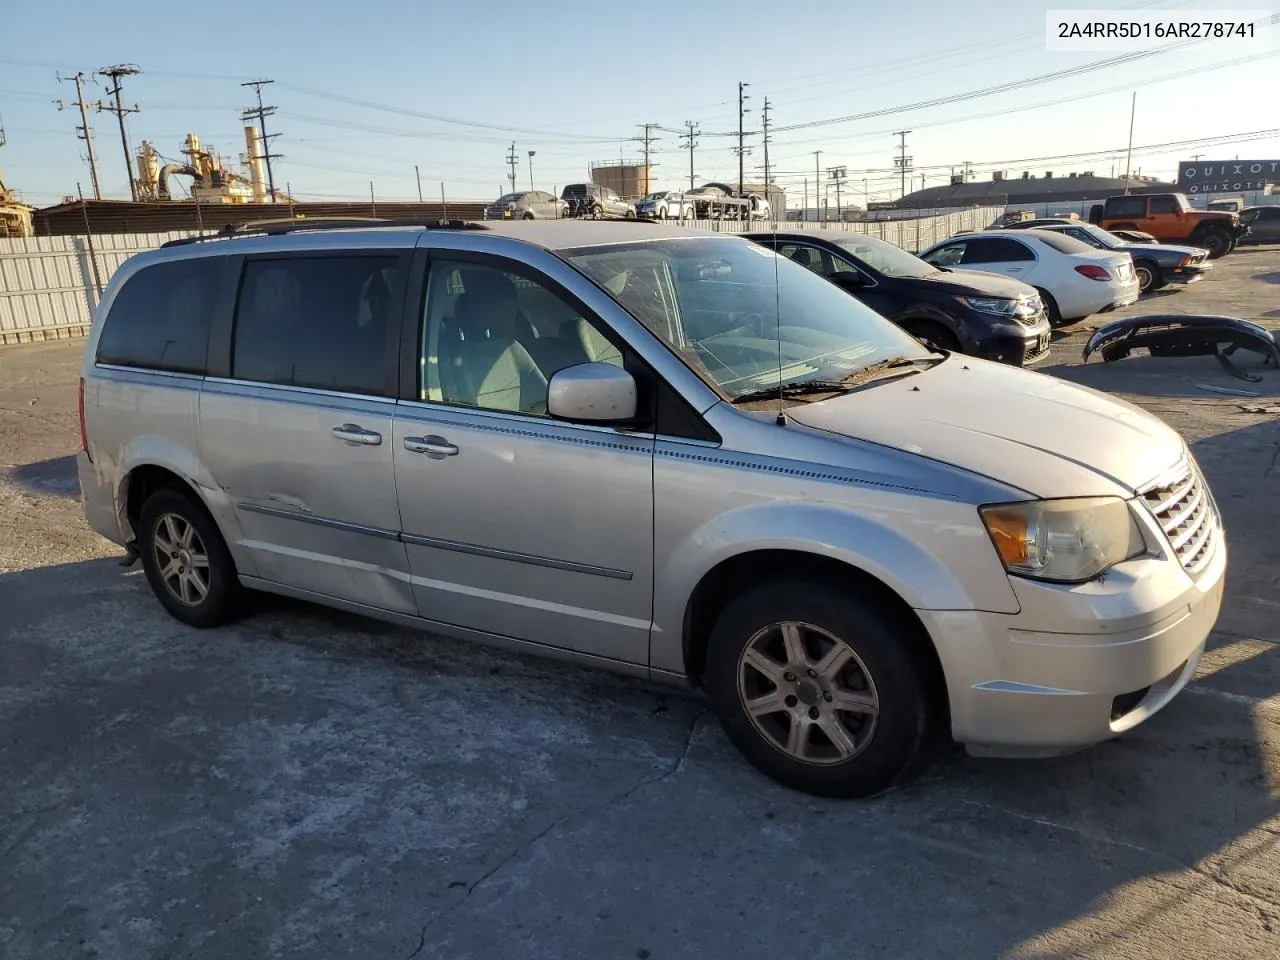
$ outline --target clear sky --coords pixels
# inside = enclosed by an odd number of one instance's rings
[[[753,0],[592,4],[547,0],[390,0],[173,4],[10,0],[0,20],[0,113],[9,143],[0,153],[5,180],[27,202],[43,206],[90,184],[75,109],[59,111],[53,101],[74,98],[74,85],[56,77],[134,62],[144,73],[124,81],[132,146],[149,139],[165,157],[176,158],[188,130],[233,160],[245,149],[240,111],[252,102],[241,81],[272,78],[263,94],[279,111],[270,119],[278,187],[288,183],[299,199],[365,199],[372,181],[379,198],[414,199],[416,163],[428,197],[489,199],[506,186],[505,155],[514,140],[521,188],[532,179],[543,190],[587,178],[589,163],[639,157],[641,123],[681,130],[686,120],[701,124],[693,165],[698,179],[737,180],[736,154],[737,82],[749,82],[747,130],[759,130],[763,99],[772,105],[770,164],[795,206],[816,166],[846,166],[854,200],[894,198],[900,182],[892,167],[901,128],[916,169],[912,186],[942,183],[967,160],[980,180],[992,170],[1122,172],[1133,90],[1137,92],[1134,169],[1171,177],[1179,158],[1280,158],[1280,136],[1171,149],[1146,147],[1279,129],[1280,56],[1191,48],[961,102],[791,130],[787,126],[897,108],[1109,59],[1114,53],[1047,53],[1044,33],[1046,9],[1276,10],[1276,0],[1092,0],[902,0],[796,4]],[[92,114],[104,196],[129,197],[115,117]],[[686,186],[690,161],[675,132],[654,130],[655,186]],[[747,179],[760,181],[763,156],[759,136],[748,136]],[[105,98],[105,86],[94,81],[87,99]],[[1268,54],[1280,52],[1279,27]]]

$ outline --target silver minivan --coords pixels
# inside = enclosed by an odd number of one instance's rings
[[[937,727],[976,754],[1043,757],[1126,732],[1166,705],[1191,678],[1221,604],[1227,550],[1217,508],[1191,453],[1173,429],[1133,406],[1048,376],[929,349],[811,271],[744,239],[652,224],[568,222],[307,229],[180,243],[133,257],[113,276],[94,318],[82,369],[80,483],[89,524],[141,560],[154,595],[182,623],[211,628],[242,612],[249,590],[283,594],[431,630],[704,688],[729,736],[755,766],[783,783],[818,794],[862,797],[895,782]]]

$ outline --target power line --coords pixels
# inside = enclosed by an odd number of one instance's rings
[[[77,136],[85,142],[90,166],[91,180],[95,199],[101,200],[101,195],[96,156],[93,144],[93,133],[88,121],[87,107],[91,105],[85,102],[83,94],[83,86],[86,78],[82,72],[78,72],[72,77],[68,78],[60,76],[56,77],[60,83],[69,80],[75,83],[76,93],[76,100],[72,102],[78,107],[81,119],[81,125],[77,130]],[[64,109],[65,103],[61,99],[55,102],[59,110]]]
[[[255,160],[265,160],[269,191],[272,203],[278,199],[274,181],[272,159],[280,159],[284,155],[271,152],[270,140],[280,134],[268,134],[265,125],[265,118],[274,114],[277,108],[273,106],[268,107],[263,105],[262,96],[262,87],[275,82],[274,80],[262,79],[241,83],[241,87],[253,87],[257,98],[257,109],[250,108],[242,111],[242,120],[256,119],[259,127],[259,154],[249,158],[251,162]]]
[[[114,86],[106,92],[115,98],[115,105],[103,104],[100,100],[96,105],[98,113],[105,111],[115,114],[118,120],[131,198],[135,203],[139,199],[137,182],[133,174],[133,161],[126,128],[126,114],[140,112],[136,102],[132,108],[125,108],[122,101],[122,78],[126,76],[136,76],[142,72],[137,65],[123,64],[100,69],[97,74],[112,78]]]
[[[794,124],[776,129],[781,132],[811,128],[925,109],[984,97],[1077,76],[1159,55],[1194,44],[1204,42],[1206,38],[1190,38],[1157,48],[1135,51],[1087,64],[1039,75],[1021,80],[949,95],[915,103],[871,111],[863,113]],[[1280,13],[1267,18],[1271,24],[1280,22]]]

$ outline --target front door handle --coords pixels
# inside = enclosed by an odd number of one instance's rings
[[[442,437],[435,435],[430,435],[422,437],[404,437],[404,448],[412,452],[421,453],[433,459],[442,459],[449,456],[456,456],[459,452],[459,448]]]
[[[374,446],[381,445],[382,437],[380,433],[363,428],[357,424],[345,423],[331,428],[331,433],[334,437],[350,444],[369,445]]]

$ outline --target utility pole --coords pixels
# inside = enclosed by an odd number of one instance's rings
[[[414,166],[417,185],[417,190],[419,203],[423,202],[422,188],[419,165],[415,164]]]
[[[905,136],[913,131],[907,130],[896,132],[900,139],[900,154],[895,163],[900,167],[901,190],[902,197],[906,197],[906,177],[909,170],[912,158],[906,155]]]
[[[652,130],[658,124],[647,123],[640,125],[643,130],[643,135],[634,139],[642,143],[643,147],[644,179],[644,186],[641,195],[648,195],[651,191],[651,145],[658,139],[652,136]]]
[[[815,203],[815,209],[820,211],[818,196],[819,186],[821,182],[820,165],[820,161],[821,149],[813,151],[815,158],[815,179],[814,183],[815,187],[814,197]],[[814,219],[823,219],[820,215]]]
[[[86,79],[83,73],[78,72],[74,77],[67,78],[57,77],[58,81],[70,80],[74,82],[77,95],[74,104],[80,110],[81,124],[77,131],[77,136],[86,143],[92,185],[95,199],[101,200],[101,194],[96,155],[93,144],[93,133],[88,121],[87,110],[88,104],[84,101],[83,90],[83,85]],[[54,101],[60,111],[68,105],[63,100]]]
[[[846,166],[828,168],[829,178],[834,182],[836,191],[837,211],[837,219],[842,219],[841,190],[842,184],[846,178]]]
[[[769,145],[770,141],[769,130],[769,122],[771,107],[769,99],[765,97],[762,112],[762,136],[764,171],[764,179],[766,188],[771,185],[771,179],[769,159]]]
[[[284,155],[272,153],[270,147],[270,140],[279,134],[268,134],[265,127],[265,118],[274,114],[277,108],[273,106],[264,106],[262,99],[262,87],[275,81],[266,79],[241,83],[241,87],[253,87],[257,98],[257,107],[242,111],[242,121],[256,119],[258,124],[262,153],[259,157],[250,159],[261,159],[265,161],[270,196],[272,202],[276,202],[277,196],[273,174],[272,159],[280,159]]]
[[[511,192],[515,193],[516,187],[516,166],[518,162],[516,151],[516,144],[512,141],[506,161],[510,168],[510,172],[508,176],[511,184]]]
[[[530,181],[530,187],[531,191],[535,190],[533,172],[533,159],[536,154],[535,150],[529,150],[527,152]]]
[[[105,105],[100,101],[95,105],[98,112],[106,111],[115,114],[118,120],[126,165],[126,171],[131,193],[131,198],[136,203],[138,199],[138,186],[134,175],[133,162],[126,129],[126,114],[139,112],[137,104],[130,108],[124,107],[122,100],[122,77],[138,75],[142,71],[136,65],[124,64],[100,69],[97,73],[112,79],[114,86],[106,92],[115,98],[115,106]]]
[[[685,121],[685,125],[687,129],[687,133],[681,135],[681,139],[687,140],[686,147],[689,153],[689,190],[694,189],[695,174],[694,171],[694,149],[696,145],[696,137],[700,131],[695,122],[689,121]]]
[[[750,98],[745,95],[745,90],[750,84],[743,82],[738,82],[738,144],[737,151],[739,164],[738,195],[742,197],[744,190],[744,158],[746,151],[744,140],[745,135],[744,126],[744,116],[747,111],[745,101]]]
[[[1129,194],[1130,188],[1129,179],[1134,125],[1134,121],[1136,116],[1136,91],[1133,92],[1131,104],[1131,119],[1129,133],[1128,145],[1126,155],[1125,178],[1125,195]]]

